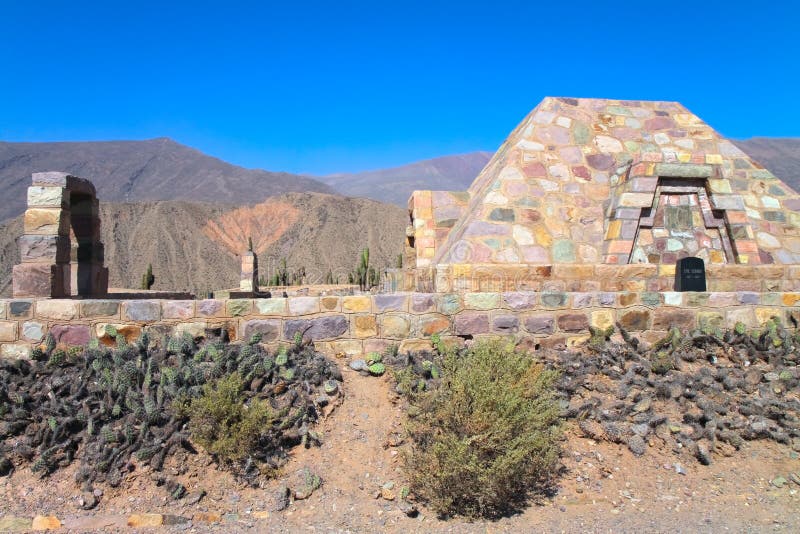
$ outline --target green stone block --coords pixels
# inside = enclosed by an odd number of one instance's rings
[[[453,314],[460,310],[462,306],[461,300],[458,294],[445,294],[437,297],[438,302],[437,305],[438,312],[448,315]]]
[[[648,306],[653,306],[653,307],[661,305],[661,298],[660,293],[656,292],[643,292],[640,297],[642,304]]]
[[[227,314],[230,316],[243,316],[251,313],[252,307],[252,301],[248,299],[234,299],[228,301],[226,306]]]
[[[566,305],[568,298],[568,294],[561,292],[556,292],[552,293],[542,293],[541,298],[542,305],[549,307],[561,307]]]
[[[589,141],[590,135],[590,131],[587,125],[583,123],[578,121],[574,121],[573,126],[573,138],[576,145],[586,145]]]
[[[495,293],[487,292],[485,293],[466,293],[464,297],[465,304],[468,308],[479,309],[489,309],[498,308],[500,304],[500,293]]]
[[[700,292],[687,292],[685,299],[685,305],[689,307],[699,307],[706,306],[708,303],[709,297],[708,293]]]
[[[573,242],[569,240],[560,240],[555,242],[552,249],[554,261],[558,263],[570,263],[575,262],[576,258],[575,247]]]

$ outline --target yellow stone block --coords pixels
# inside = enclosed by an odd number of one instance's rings
[[[258,519],[267,519],[271,516],[269,511],[254,511],[251,515],[253,518]]]
[[[737,257],[737,261],[739,264],[743,264],[745,265],[749,264],[749,256],[745,254],[739,254]]]
[[[353,321],[355,336],[359,338],[372,337],[377,336],[377,323],[374,315],[363,315],[354,317]]]
[[[675,272],[676,267],[674,264],[668,265],[670,264],[660,264],[658,268],[658,272],[659,276],[666,277],[675,277]]]
[[[425,258],[433,258],[435,255],[435,249],[432,247],[428,247],[422,250],[422,257]]]
[[[605,239],[616,239],[619,237],[621,230],[621,226],[622,220],[612,220],[609,224],[608,228],[606,232]]]
[[[756,320],[759,328],[762,326],[774,316],[780,317],[781,314],[779,309],[771,308],[764,308],[760,307],[755,309]]]
[[[648,163],[645,172],[646,176],[653,176],[655,173],[655,163]]]
[[[719,154],[706,154],[705,158],[707,164],[715,164],[719,165],[723,163],[723,159],[721,155]]]
[[[343,298],[343,311],[352,313],[363,312],[370,312],[372,309],[372,299],[368,296],[347,296]]]
[[[57,517],[53,516],[38,516],[38,515],[33,518],[31,529],[39,531],[42,530],[53,530],[61,528],[61,522]]]
[[[548,247],[552,245],[552,238],[551,236],[544,227],[540,225],[536,225],[533,230],[536,242],[538,244],[545,247]]]
[[[691,159],[691,153],[688,153],[682,152],[677,155],[678,159],[679,162],[684,163],[688,163]]]
[[[592,312],[591,317],[591,325],[594,327],[604,329],[614,324],[614,318],[613,311],[609,310],[600,310]]]
[[[200,522],[207,523],[214,523],[221,522],[222,517],[219,513],[206,512],[202,513],[197,513],[193,515],[192,520],[196,523]]]
[[[782,301],[784,305],[789,306],[795,306],[800,300],[800,293],[785,293],[782,297]]]
[[[709,250],[709,259],[710,263],[715,264],[725,264],[725,258],[723,252],[719,250]]]
[[[46,235],[68,235],[69,227],[69,221],[68,212],[58,208],[30,208],[24,213],[23,229],[25,234]]]
[[[729,194],[732,193],[730,182],[726,179],[709,179],[708,184],[712,192],[717,193],[725,193]]]

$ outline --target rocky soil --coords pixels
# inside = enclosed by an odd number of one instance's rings
[[[230,472],[217,470],[207,454],[183,452],[166,460],[163,473],[184,485],[188,494],[176,500],[158,482],[159,475],[145,464],[130,473],[119,487],[101,487],[98,505],[90,512],[81,511],[81,493],[73,478],[76,464],[52,474],[44,483],[27,468],[0,479],[0,513],[6,518],[53,514],[70,530],[123,530],[135,512],[167,515],[133,517],[134,524],[169,523],[163,529],[196,531],[455,532],[588,531],[641,532],[794,531],[800,522],[800,463],[796,431],[798,390],[796,362],[774,346],[764,351],[738,352],[734,340],[719,345],[694,335],[670,347],[635,348],[623,343],[606,348],[537,352],[538,357],[564,369],[561,386],[565,423],[561,475],[555,494],[532,504],[522,513],[496,521],[468,523],[458,519],[442,521],[423,505],[403,500],[404,402],[387,373],[379,378],[353,369],[346,358],[336,360],[343,376],[343,403],[315,427],[322,440],[321,447],[295,448],[277,476],[256,489],[237,480]],[[654,374],[650,356],[663,352],[673,358],[675,368]],[[742,438],[722,439],[729,431]]]

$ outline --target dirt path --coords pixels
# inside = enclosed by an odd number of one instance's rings
[[[731,457],[718,457],[710,467],[687,461],[655,446],[639,459],[622,446],[593,442],[568,431],[564,445],[564,475],[556,497],[532,505],[521,514],[492,522],[441,521],[423,507],[416,518],[407,517],[398,507],[398,502],[375,497],[384,483],[394,482],[393,492],[399,494],[403,481],[400,458],[403,446],[392,447],[402,429],[403,413],[394,403],[388,378],[365,377],[345,368],[345,400],[320,426],[325,442],[320,448],[297,449],[280,476],[261,489],[242,487],[227,473],[214,470],[207,455],[186,455],[167,462],[164,473],[183,482],[191,494],[202,488],[208,493],[197,505],[168,499],[163,489],[156,487],[147,468],[133,472],[120,489],[106,488],[97,509],[83,513],[77,504],[80,493],[72,480],[74,465],[55,474],[44,483],[24,468],[0,482],[0,515],[30,516],[53,513],[70,525],[87,525],[87,516],[94,518],[96,528],[106,525],[105,530],[124,530],[124,513],[153,512],[191,517],[199,513],[218,514],[222,523],[187,523],[163,528],[194,532],[495,532],[764,532],[796,532],[800,521],[800,486],[789,481],[780,489],[769,482],[778,476],[800,471],[800,458],[787,446],[764,442],[749,442]],[[323,478],[324,484],[307,499],[294,501],[286,510],[266,513],[279,486],[306,467]],[[685,474],[676,473],[675,462],[680,462]],[[72,531],[96,530],[84,527]]]

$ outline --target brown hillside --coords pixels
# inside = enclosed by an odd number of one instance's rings
[[[135,203],[101,203],[102,232],[111,287],[137,288],[148,264],[152,264],[155,277],[154,289],[188,291],[201,295],[211,290],[238,286],[240,263],[235,251],[245,251],[248,237],[251,233],[259,255],[262,275],[269,276],[281,258],[286,258],[290,269],[305,267],[310,282],[321,281],[330,269],[344,281],[355,265],[360,248],[370,246],[372,264],[378,267],[393,266],[395,257],[400,254],[406,221],[405,211],[400,208],[365,199],[354,199],[315,193],[292,193],[250,208],[181,201]],[[12,266],[20,260],[16,239],[22,232],[22,216],[0,223],[0,290],[4,296],[10,295],[10,278]],[[205,232],[214,227],[212,238]]]
[[[265,253],[269,246],[280,239],[287,229],[297,222],[300,212],[296,207],[284,201],[276,200],[269,200],[255,206],[242,207],[224,214],[214,220],[209,221],[203,228],[203,232],[212,240],[221,245],[232,254],[237,255],[249,246],[248,238],[252,238],[254,251],[260,254]]]

